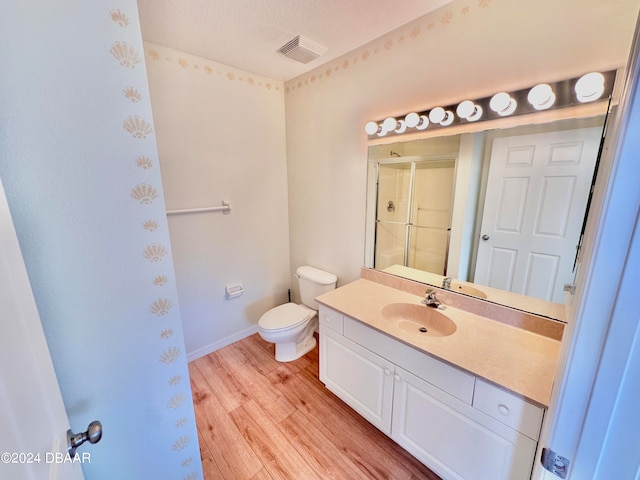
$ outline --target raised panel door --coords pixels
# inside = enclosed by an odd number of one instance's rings
[[[461,402],[406,371],[397,367],[392,426],[392,438],[399,444],[439,475],[446,480],[525,480],[530,478],[537,442],[497,422],[488,416]]]
[[[325,385],[329,389],[375,426],[388,435],[391,433],[391,414],[393,395],[393,375],[395,367],[392,363],[321,325],[320,330],[320,379]]]

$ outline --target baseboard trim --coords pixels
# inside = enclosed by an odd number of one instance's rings
[[[200,348],[191,352],[187,352],[187,362],[190,362],[209,354],[215,351],[242,339],[252,335],[258,332],[258,326],[256,325],[226,337],[213,343]]]

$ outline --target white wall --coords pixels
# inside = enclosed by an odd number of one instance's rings
[[[358,277],[360,266],[364,263],[367,144],[365,122],[463,100],[466,96],[480,98],[504,89],[529,87],[540,81],[551,81],[574,77],[593,69],[607,70],[625,65],[638,9],[638,1],[590,2],[587,9],[583,0],[525,2],[456,0],[450,4],[340,58],[285,84],[290,223],[291,265],[311,264],[337,273],[341,285]],[[486,29],[488,23],[502,25],[501,29]]]
[[[287,189],[283,83],[151,43],[145,43],[145,50],[167,209],[176,209],[221,205],[222,199],[231,201],[232,213],[228,215],[219,212],[169,216],[169,221],[187,350],[190,359],[203,355],[256,331],[258,318],[270,308],[287,301],[287,291],[290,287]],[[240,280],[246,290],[241,297],[225,300],[224,285]]]
[[[72,430],[82,432],[92,420],[101,420],[104,431],[101,443],[81,447],[92,459],[82,466],[87,479],[168,478],[193,480],[202,478],[200,458],[162,188],[137,11],[136,0],[101,0],[96,2],[20,0],[7,5],[0,17],[2,72],[0,79],[0,171]],[[148,160],[144,168],[136,163],[141,156]],[[142,189],[157,196],[138,196]]]

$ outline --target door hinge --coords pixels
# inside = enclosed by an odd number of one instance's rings
[[[541,458],[541,462],[544,468],[554,474],[563,479],[567,478],[567,474],[570,462],[567,458],[560,455],[550,449],[545,447],[542,451]]]

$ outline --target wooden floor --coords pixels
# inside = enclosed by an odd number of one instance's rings
[[[327,479],[345,480],[368,479],[440,480],[437,476],[370,424],[325,388],[318,378],[318,347],[298,361],[283,363],[275,362],[273,345],[264,341],[256,334],[199,359],[189,364],[205,480],[263,480],[290,479],[294,480]]]

